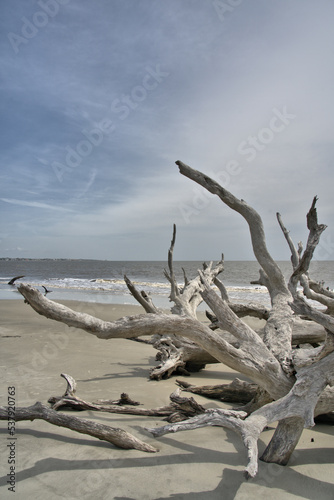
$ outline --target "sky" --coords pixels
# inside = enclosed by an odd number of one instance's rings
[[[217,198],[180,174],[175,161],[179,160],[213,178],[239,198],[243,199],[260,213],[265,227],[268,249],[276,260],[289,260],[290,252],[275,217],[279,211],[294,243],[307,241],[306,215],[316,195],[319,221],[327,225],[316,254],[318,260],[334,260],[333,158],[334,4],[332,0],[252,0],[37,0],[2,0],[1,5],[1,81],[0,257],[107,259],[112,260],[165,260],[172,235],[173,223],[177,226],[174,260],[218,260],[223,252],[226,260],[254,260],[247,223]]]

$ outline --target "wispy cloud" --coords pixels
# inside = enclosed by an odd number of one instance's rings
[[[0,200],[6,203],[23,206],[28,207],[38,208],[42,209],[58,211],[65,212],[72,212],[72,210],[64,207],[61,207],[44,203],[34,201],[30,201],[20,200],[14,199],[0,198]]]

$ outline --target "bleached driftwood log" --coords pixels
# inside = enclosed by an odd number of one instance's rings
[[[83,313],[77,313],[62,305],[52,302],[28,285],[20,285],[19,290],[31,307],[44,316],[84,330],[102,339],[131,338],[150,335],[170,336],[176,335],[194,342],[214,358],[250,378],[259,388],[254,402],[247,411],[229,413],[208,411],[198,417],[195,425],[221,425],[220,420],[241,434],[249,453],[249,464],[246,471],[249,477],[254,477],[257,469],[257,441],[261,431],[269,422],[278,421],[277,429],[262,457],[265,461],[286,464],[297,443],[303,428],[313,424],[314,415],[332,411],[334,402],[333,379],[333,345],[330,335],[332,318],[326,321],[311,307],[306,316],[325,328],[325,343],[318,350],[306,353],[306,357],[296,353],[292,346],[292,340],[295,308],[300,307],[296,290],[297,284],[306,273],[315,248],[323,228],[317,221],[314,202],[307,218],[310,234],[305,252],[300,251],[289,284],[285,279],[279,267],[268,252],[262,221],[258,213],[244,201],[238,199],[212,179],[178,161],[180,172],[220,198],[225,204],[242,215],[248,224],[254,253],[260,265],[260,282],[268,288],[272,306],[267,313],[262,337],[233,312],[222,284],[215,280],[220,292],[220,297],[212,288],[212,283],[204,269],[199,274],[197,285],[202,299],[207,303],[216,319],[217,330],[213,330],[191,314],[165,314],[146,309],[154,313],[122,318],[113,322],[107,322]],[[174,289],[174,298],[178,296],[171,268],[168,276]],[[231,334],[237,342],[237,346],[224,337],[224,332]],[[193,426],[194,421],[181,423],[183,429]]]
[[[176,382],[182,389],[184,391],[203,396],[211,399],[215,399],[232,403],[240,403],[245,404],[250,402],[256,395],[258,387],[257,385],[246,382],[236,378],[229,384],[195,386],[184,381],[178,380]]]
[[[11,407],[8,414],[8,408],[4,407],[0,407],[0,420],[6,420],[10,417],[16,421],[30,420],[31,421],[38,419],[44,420],[49,423],[60,427],[64,427],[80,433],[89,435],[98,439],[106,441],[120,448],[127,449],[135,449],[147,452],[157,452],[158,450],[150,445],[140,440],[131,434],[119,428],[114,428],[109,426],[73,416],[66,415],[58,412],[44,405],[40,402],[36,402],[34,405],[27,407],[16,407],[14,414]]]

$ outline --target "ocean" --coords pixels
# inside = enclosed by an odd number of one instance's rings
[[[15,285],[21,283],[28,283],[44,292],[43,285],[52,292],[47,297],[56,300],[75,300],[100,303],[127,304],[138,304],[128,291],[123,278],[125,273],[129,277],[139,290],[143,290],[150,295],[157,307],[169,308],[170,304],[168,296],[170,292],[169,284],[163,273],[168,264],[164,261],[116,261],[53,259],[0,259],[0,299],[23,299]],[[250,284],[250,282],[258,279],[259,264],[255,261],[226,261],[224,265],[224,272],[219,276],[227,288],[231,300],[245,303],[249,301],[258,302],[268,306],[269,298],[265,287]],[[334,289],[334,261],[314,261],[311,266],[310,275],[314,280],[323,281],[328,288]],[[188,278],[192,280],[197,274],[197,270],[202,268],[202,262],[196,261],[175,261],[174,266],[175,274],[179,284],[183,283],[183,267]],[[291,262],[278,262],[287,279],[291,273]],[[13,285],[8,285],[8,281],[18,275],[25,275]]]

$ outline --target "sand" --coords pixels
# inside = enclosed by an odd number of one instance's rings
[[[7,422],[0,422],[0,498],[30,499],[133,499],[137,500],[190,499],[206,500],[221,499],[334,499],[334,426],[318,425],[304,432],[289,465],[285,467],[260,462],[258,476],[249,482],[244,479],[242,471],[246,463],[246,453],[238,436],[227,430],[212,427],[169,435],[156,439],[142,428],[163,425],[163,421],[157,418],[116,415],[86,411],[75,415],[126,430],[159,449],[159,453],[151,454],[133,450],[121,450],[109,444],[39,420],[16,423],[15,458],[15,493],[8,490],[7,475],[10,471],[8,457],[12,440],[7,431]],[[150,346],[126,340],[101,340],[83,331],[70,328],[40,316],[20,300],[1,300],[0,305],[1,325],[0,329],[1,405],[7,405],[8,387],[15,387],[15,402],[17,406],[28,406],[38,401],[45,403],[51,395],[62,395],[66,384],[59,374],[63,372],[72,375],[78,382],[77,394],[85,400],[106,399],[117,399],[121,392],[126,392],[146,408],[168,404],[169,394],[175,390],[175,378],[158,382],[148,380],[149,369],[154,365],[155,350]],[[142,312],[141,306],[104,305],[87,303],[67,302],[71,307],[111,320],[127,315]],[[235,373],[223,365],[214,364],[187,380],[194,384],[224,383],[233,380]],[[261,434],[259,445],[262,452],[274,432],[272,427]],[[206,407],[224,407],[221,403],[195,396],[197,400]]]

